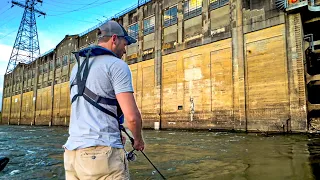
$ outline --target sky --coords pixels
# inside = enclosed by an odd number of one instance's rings
[[[138,3],[138,0],[74,0],[70,1],[62,0],[43,0],[42,4],[38,3],[35,7],[39,10],[46,13],[48,15],[38,17],[39,14],[36,14],[37,29],[40,48],[40,53],[42,54],[53,48],[67,35],[79,34],[95,26],[118,13]],[[20,24],[23,15],[24,9],[16,5],[12,7],[11,0],[0,0],[0,100],[0,111],[2,106],[3,82],[4,75],[6,70],[15,40]],[[14,0],[16,1],[25,4],[25,0]]]

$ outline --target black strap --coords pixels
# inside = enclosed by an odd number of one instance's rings
[[[117,106],[118,105],[118,101],[116,99],[112,99],[99,96],[94,93],[89,89],[85,87],[84,94],[91,98],[93,100],[98,103],[109,105]]]
[[[83,95],[84,99],[90,103],[92,105],[103,112],[115,118],[115,119],[119,119],[117,118],[119,117],[112,112],[105,108],[100,105],[84,94]]]
[[[89,102],[92,105],[103,112],[117,119],[118,121],[118,119],[123,113],[116,99],[112,99],[103,97],[97,95],[85,86],[88,77],[89,71],[89,60],[91,52],[92,49],[88,49],[90,50],[87,52],[85,60],[83,61],[81,65],[80,66],[79,52],[75,53],[74,53],[78,63],[78,69],[77,73],[76,78],[71,84],[70,89],[75,85],[79,86],[78,87],[78,93],[72,98],[71,103],[75,102],[76,100],[79,96],[83,96],[85,100]],[[116,106],[117,108],[117,113],[115,114],[107,109],[101,106],[99,103],[107,105]],[[83,72],[82,78],[81,79],[81,74],[82,70]]]
[[[85,59],[81,65],[80,69],[78,69],[77,76],[78,93],[79,95],[83,95],[83,94],[85,87],[86,82],[89,72],[89,56],[91,52],[91,48],[87,54]],[[81,73],[83,70],[83,75],[81,80]]]
[[[85,95],[94,101],[94,102],[102,104],[114,106],[118,106],[119,105],[117,100],[115,99],[106,98],[101,96],[97,95],[91,91],[91,90],[86,87],[85,88],[83,94],[84,95]],[[76,94],[72,99],[71,103],[73,103],[77,98],[78,96],[79,98],[80,94]]]

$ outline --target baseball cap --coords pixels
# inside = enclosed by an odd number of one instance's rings
[[[99,27],[101,34],[100,36],[111,36],[115,34],[120,37],[124,37],[127,40],[128,44],[129,45],[138,41],[132,37],[128,35],[127,31],[123,28],[124,27],[117,22],[112,20],[111,20],[109,21],[108,21]]]

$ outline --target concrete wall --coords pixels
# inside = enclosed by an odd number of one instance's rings
[[[264,129],[267,127],[272,130],[281,129],[283,125],[286,125],[286,121],[290,118],[290,105],[288,89],[288,77],[286,48],[285,29],[285,25],[281,25],[250,33],[245,35],[246,76],[246,98],[247,105],[246,109],[247,113],[247,129]]]
[[[163,76],[162,83],[162,94],[161,96],[163,100],[161,105],[162,111],[161,119],[163,128],[179,128],[210,129],[214,128],[233,129],[232,114],[232,108],[233,104],[232,95],[232,70],[231,47],[231,40],[227,39],[206,45],[167,55],[163,57],[162,72]]]
[[[305,103],[306,99],[304,90],[305,84],[303,80],[303,56],[295,56],[303,53],[299,46],[303,34],[295,24],[301,22],[297,15],[287,15],[275,8],[274,1],[268,0],[261,1],[255,0],[244,1],[240,0],[220,1],[221,6],[213,6],[207,1],[203,1],[200,13],[185,19],[184,1],[180,0],[171,1],[163,0],[154,0],[145,5],[135,9],[117,19],[127,29],[136,22],[139,26],[138,42],[128,47],[124,58],[131,68],[136,101],[142,113],[144,128],[153,128],[155,122],[160,122],[162,128],[215,129],[221,129],[251,131],[307,131]],[[97,30],[93,30],[81,36],[66,36],[57,46],[54,51],[38,59],[30,65],[17,67],[13,73],[6,76],[4,92],[2,122],[6,124],[69,125],[70,108],[69,87],[68,82],[70,71],[75,63],[70,62],[72,56],[71,52],[96,43]],[[176,23],[164,28],[163,21],[164,11],[176,5],[178,10]],[[155,31],[146,35],[143,32],[143,20],[155,16]],[[38,69],[42,66],[47,65],[52,62],[53,69],[45,73]],[[35,71],[35,78],[22,77],[23,71]],[[69,58],[66,66],[58,65],[65,55]],[[23,91],[20,87],[25,86]]]

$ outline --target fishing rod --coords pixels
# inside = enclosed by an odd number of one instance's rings
[[[149,162],[160,175],[164,180],[166,180],[166,179],[162,174],[151,161],[143,151],[142,150],[140,151]],[[123,126],[122,125],[122,129],[129,138],[132,144],[133,147],[134,144],[134,140],[127,132]],[[133,152],[135,149],[131,151],[130,154],[132,154],[133,157]]]

